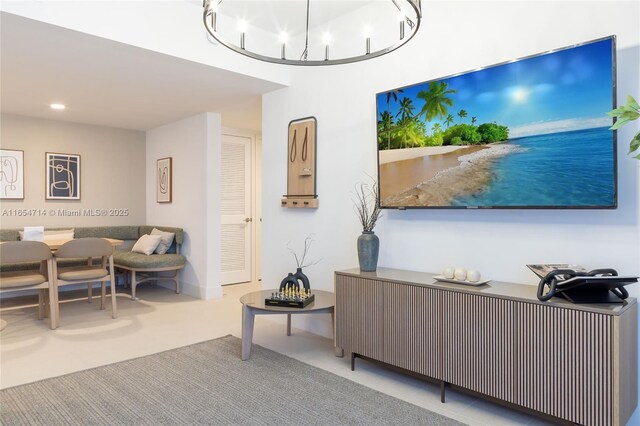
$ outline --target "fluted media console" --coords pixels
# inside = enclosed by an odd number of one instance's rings
[[[537,301],[534,286],[497,282],[477,287],[435,282],[433,274],[381,268],[374,272],[362,272],[358,269],[335,272],[336,315],[336,347],[358,357],[369,358],[423,376],[440,381],[443,389],[447,385],[472,392],[509,405],[568,422],[589,425],[624,425],[635,409],[637,402],[637,299],[629,298],[622,304],[578,305],[556,298],[548,302]]]

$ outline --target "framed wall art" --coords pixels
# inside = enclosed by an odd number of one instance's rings
[[[24,199],[24,152],[21,150],[14,150],[2,149],[0,152],[0,199],[5,200],[19,200]]]
[[[72,154],[52,153],[46,152],[46,190],[45,195],[47,200],[80,200],[81,176],[81,160],[80,155]]]
[[[172,157],[157,159],[157,176],[156,180],[157,190],[157,203],[172,203]]]

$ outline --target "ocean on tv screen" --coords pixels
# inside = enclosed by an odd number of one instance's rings
[[[451,204],[455,206],[588,206],[607,206],[612,204],[614,200],[613,157],[612,152],[611,132],[606,127],[525,137],[512,140],[508,142],[523,149],[496,160],[492,166],[494,178],[490,185],[483,191],[476,194],[471,194],[454,199]]]

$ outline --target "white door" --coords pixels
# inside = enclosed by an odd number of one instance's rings
[[[252,228],[251,205],[251,188],[252,184],[251,175],[251,138],[227,135],[222,135],[221,164],[221,243],[222,285],[251,281],[251,232]]]

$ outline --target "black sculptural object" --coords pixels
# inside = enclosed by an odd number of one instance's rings
[[[301,283],[304,290],[310,290],[310,283],[308,277],[302,272],[302,268],[297,268],[296,274],[290,273],[281,281],[279,288],[279,292],[287,289],[287,287],[296,289],[300,291],[300,285]]]
[[[310,283],[308,277],[302,272],[302,268],[297,268],[297,270],[294,276],[296,280],[301,282],[305,290],[310,290]]]
[[[287,289],[287,287],[295,287],[299,288],[299,284],[297,279],[294,277],[293,273],[288,273],[287,277],[284,278],[281,282],[279,287],[279,291],[283,291]]]

